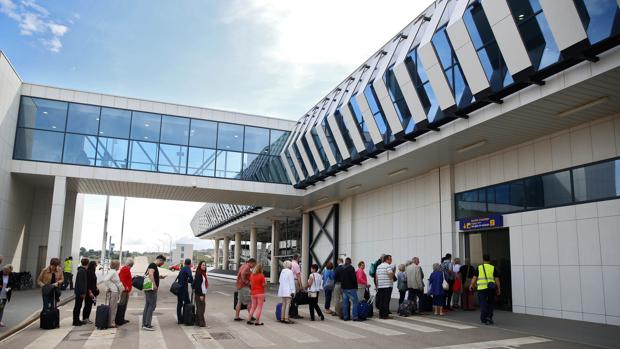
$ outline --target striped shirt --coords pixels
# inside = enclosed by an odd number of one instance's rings
[[[377,288],[386,288],[393,287],[393,278],[390,277],[389,273],[393,271],[392,267],[388,264],[384,262],[377,267],[376,271],[377,281],[378,281]]]

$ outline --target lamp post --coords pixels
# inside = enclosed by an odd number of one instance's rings
[[[107,232],[108,219],[109,209],[109,200],[110,200],[109,196],[106,196],[106,207],[105,212],[103,234],[101,250],[100,262],[102,269],[102,273],[104,269],[104,263],[106,254]]]
[[[123,263],[123,237],[124,233],[125,217],[125,213],[127,197],[124,198],[123,208],[122,219],[121,234],[119,250],[119,259],[120,263]]]
[[[172,241],[173,239],[171,235],[167,233],[164,233],[164,235],[168,236],[169,240],[169,253],[170,261],[172,258]],[[172,263],[172,261],[169,262]]]

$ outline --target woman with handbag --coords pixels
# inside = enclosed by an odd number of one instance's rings
[[[329,261],[325,264],[322,274],[323,283],[323,287],[325,295],[325,314],[332,314],[332,311],[330,310],[331,302],[332,295],[335,283],[334,277],[335,275],[333,262]]]
[[[318,304],[319,299],[319,295],[322,288],[323,282],[321,274],[318,273],[319,266],[316,264],[311,265],[311,272],[310,276],[308,280],[308,289],[309,305],[310,315],[311,321],[315,321],[315,309],[322,322],[324,320],[324,316]]]
[[[446,290],[449,289],[449,284],[445,279],[444,274],[441,269],[441,265],[438,263],[433,263],[433,271],[428,280],[429,282],[429,289],[428,294],[432,296],[433,300],[433,311],[435,315],[445,315],[443,309],[445,298]]]
[[[204,261],[200,261],[196,269],[193,285],[194,292],[196,297],[195,299],[196,303],[196,325],[200,327],[206,327],[205,314],[206,300],[206,296],[208,289],[209,285],[208,284],[206,262]]]

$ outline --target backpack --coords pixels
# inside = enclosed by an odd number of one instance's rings
[[[398,309],[398,313],[400,316],[407,317],[413,314],[414,310],[414,305],[411,301],[407,300],[405,300],[400,304]]]
[[[376,269],[379,264],[380,264],[380,260],[376,260],[378,261],[373,262],[370,267],[369,272],[369,277],[370,275],[373,279],[375,277],[376,273]]]

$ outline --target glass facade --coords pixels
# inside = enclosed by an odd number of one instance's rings
[[[607,161],[546,174],[539,175],[455,194],[456,219],[476,217],[494,213],[500,214],[527,211],[594,201],[618,198],[620,197],[620,159]]]
[[[618,6],[617,0],[574,0],[576,6],[578,10],[580,17],[587,32],[588,38],[591,44],[595,44],[612,36],[620,34],[620,10]]]
[[[196,119],[65,102],[22,96],[21,101],[14,153],[16,159],[146,171],[239,179],[290,184],[278,155],[281,151],[289,135],[287,131],[255,127]],[[249,169],[263,175],[242,175],[242,169]]]

